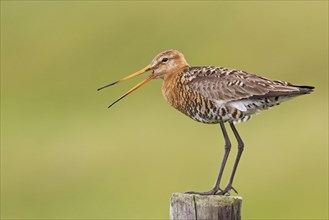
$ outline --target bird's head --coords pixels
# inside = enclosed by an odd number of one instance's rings
[[[150,69],[155,78],[162,78],[162,79],[168,74],[177,72],[188,65],[183,54],[180,52],[176,50],[168,50],[158,54],[152,61],[150,65]]]
[[[167,76],[172,73],[176,73],[177,72],[188,65],[183,54],[176,50],[167,50],[162,52],[155,56],[151,63],[142,69],[117,81],[114,82],[97,89],[98,91],[105,88],[116,84],[149,71],[152,71],[150,75],[119,98],[108,107],[110,107],[122,99],[148,82],[153,79],[160,78],[164,79]]]

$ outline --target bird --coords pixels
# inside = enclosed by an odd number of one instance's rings
[[[233,182],[235,175],[244,147],[244,143],[236,128],[237,123],[248,121],[254,115],[300,95],[308,94],[314,91],[314,87],[303,85],[302,86],[279,80],[274,80],[261,76],[256,75],[245,71],[215,66],[190,66],[182,53],[174,49],[170,49],[156,55],[149,65],[138,71],[121,79],[97,89],[98,91],[144,73],[151,71],[151,73],[142,81],[121,96],[108,106],[109,108],[145,84],[154,79],[163,79],[162,91],[164,98],[170,105],[195,121],[207,124],[219,124],[224,140],[224,153],[217,178],[215,184],[209,191],[201,192],[192,191],[187,193],[191,194],[208,195],[230,195],[231,190],[237,193],[237,191],[233,186]],[[238,149],[230,176],[227,184],[224,188],[220,188],[223,172],[230,153],[231,143],[225,124],[229,124],[234,136],[237,141]]]

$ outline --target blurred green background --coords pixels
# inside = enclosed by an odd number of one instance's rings
[[[160,79],[151,82],[110,109],[106,106],[146,76],[140,77],[97,93],[96,88],[125,76],[147,65],[157,53],[167,49],[181,50],[191,65],[214,65],[246,70],[269,78],[285,80],[297,84],[316,86],[314,94],[297,98],[256,116],[249,122],[237,126],[246,145],[237,173],[234,185],[243,199],[242,215],[244,219],[328,219],[328,1],[276,1],[192,2],[74,1],[1,1],[1,218],[59,219],[63,218],[144,219],[165,219],[169,217],[169,200],[171,193],[176,192],[209,190],[213,185],[222,159],[224,142],[218,125],[205,125],[191,120],[168,105],[162,97]],[[237,151],[234,143],[222,185],[226,184]]]

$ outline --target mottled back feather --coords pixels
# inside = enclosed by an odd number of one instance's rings
[[[272,80],[242,71],[220,67],[208,66],[210,67],[191,67],[185,70],[190,73],[183,72],[182,74],[189,74],[191,79],[188,83],[188,86],[193,90],[198,92],[209,99],[226,102],[234,101],[243,99],[264,98],[269,98],[279,96],[293,96],[301,94],[309,93],[312,87],[305,87],[295,86],[287,82],[276,80]]]

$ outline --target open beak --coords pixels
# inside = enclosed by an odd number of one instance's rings
[[[107,107],[109,108],[113,106],[116,103],[125,97],[139,88],[143,85],[150,81],[151,80],[155,78],[156,77],[152,74],[132,88],[111,104]],[[118,83],[126,80],[139,75],[148,71],[152,69],[151,65],[149,65],[134,73],[119,80],[104,86],[97,89],[97,91],[101,90],[107,87],[114,85]]]

